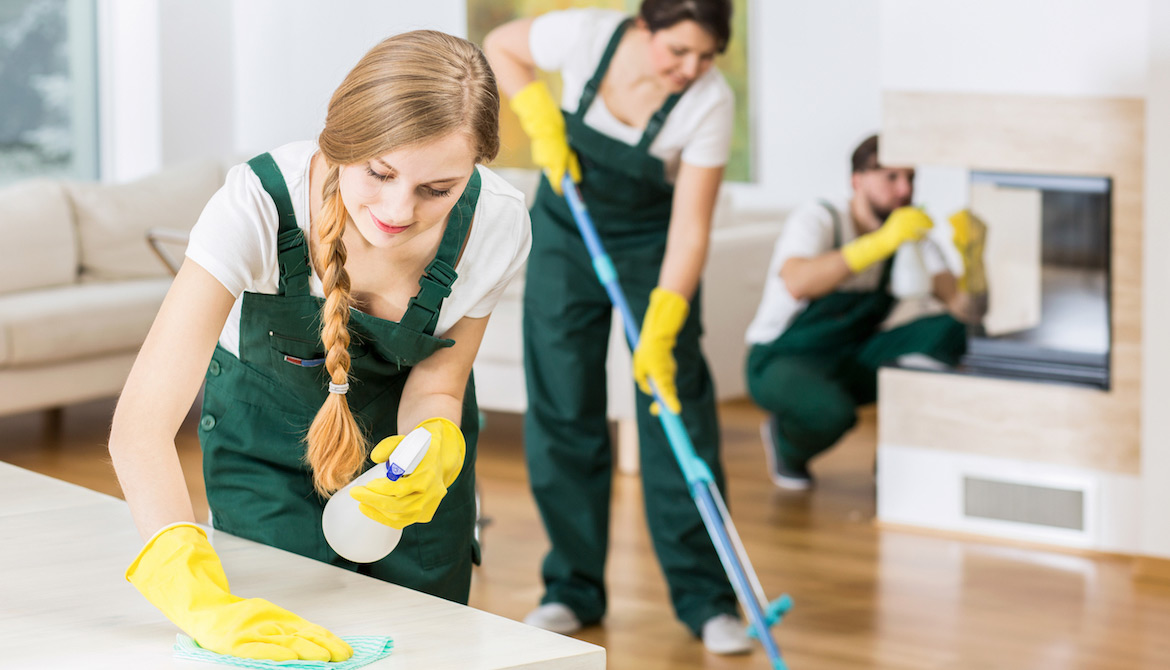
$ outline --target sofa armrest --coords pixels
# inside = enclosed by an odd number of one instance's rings
[[[168,269],[172,275],[176,275],[182,262],[182,256],[176,259],[172,254],[171,249],[180,246],[185,248],[189,240],[190,232],[181,230],[162,228],[152,228],[147,231],[146,239],[153,252]]]
[[[747,350],[744,335],[757,310],[772,252],[780,231],[780,219],[715,229],[713,234],[703,279],[702,299],[704,334],[703,345],[715,383],[717,399],[722,400],[746,396],[744,365]]]

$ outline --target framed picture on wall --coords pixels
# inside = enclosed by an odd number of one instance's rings
[[[726,51],[717,58],[716,64],[733,90],[736,102],[734,131],[731,154],[725,175],[727,181],[749,181],[753,180],[749,117],[748,82],[748,0],[733,0],[732,38]],[[499,25],[518,18],[538,16],[546,12],[574,8],[602,8],[620,10],[636,16],[641,0],[468,0],[467,8],[468,24],[468,39],[481,45],[486,34]],[[504,167],[534,167],[530,157],[529,143],[516,118],[506,104],[501,107],[501,152],[493,164]],[[559,77],[553,73],[538,73],[552,88],[555,98],[559,99],[560,85]]]

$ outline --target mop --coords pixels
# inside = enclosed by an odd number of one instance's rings
[[[708,532],[740,603],[750,620],[749,634],[760,641],[775,670],[788,670],[770,630],[792,606],[792,600],[786,593],[774,601],[769,602],[748,557],[709,468],[697,455],[680,416],[670,410],[651,380],[651,388],[660,408],[658,416]],[[562,181],[563,191],[575,221],[588,249],[596,273],[614,306],[618,309],[631,350],[636,349],[639,337],[630,309],[619,284],[615,267],[601,243],[575,183],[567,174]]]

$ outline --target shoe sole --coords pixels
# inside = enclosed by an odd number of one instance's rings
[[[769,476],[774,485],[781,489],[797,491],[805,491],[813,488],[811,479],[787,477],[779,473],[777,467],[775,449],[769,432],[768,421],[764,420],[760,425],[760,434],[764,449]]]

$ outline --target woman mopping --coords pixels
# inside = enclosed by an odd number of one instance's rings
[[[642,319],[640,342],[634,354],[634,374],[645,392],[650,378],[686,424],[696,450],[722,486],[715,398],[711,378],[698,342],[702,327],[697,290],[707,251],[712,213],[729,153],[734,103],[731,90],[712,62],[730,39],[731,0],[644,0],[636,18],[606,10],[568,10],[507,23],[486,36],[485,51],[530,140],[534,159],[545,171],[532,212],[534,246],[527,268],[524,304],[524,352],[529,406],[524,429],[530,480],[552,546],[542,568],[546,590],[541,604],[525,622],[562,633],[598,622],[607,610],[604,570],[607,548],[612,458],[606,415],[605,363],[612,307],[559,189],[566,173],[579,185],[636,318]],[[644,497],[651,534],[679,619],[715,653],[743,653],[751,646],[736,613],[736,599],[661,427],[651,413],[649,396],[639,395],[637,408]],[[536,69],[560,72],[564,85],[560,108],[534,73]]]

